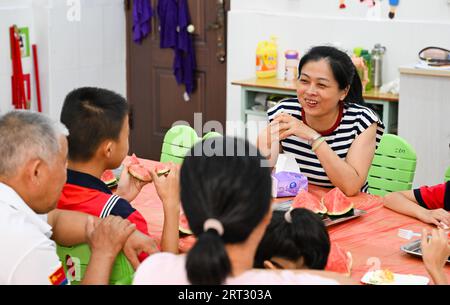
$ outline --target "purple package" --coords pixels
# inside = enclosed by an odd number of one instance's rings
[[[274,197],[289,197],[296,196],[299,191],[303,189],[308,190],[308,182],[307,178],[303,175],[298,173],[283,171],[273,174],[272,175],[273,186],[272,195]]]

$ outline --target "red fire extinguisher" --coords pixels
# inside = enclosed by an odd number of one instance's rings
[[[23,71],[22,66],[20,44],[20,35],[17,26],[14,25],[10,27],[10,43],[11,47],[12,69],[12,103],[16,109],[30,109],[30,102],[25,93],[25,88]]]

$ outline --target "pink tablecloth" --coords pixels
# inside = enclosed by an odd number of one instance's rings
[[[383,207],[380,197],[362,193],[352,198],[356,208],[365,210],[367,214],[344,223],[329,227],[329,233],[331,241],[352,254],[353,260],[352,277],[358,282],[364,274],[372,269],[387,268],[396,273],[421,275],[428,276],[421,259],[410,255],[400,250],[400,246],[410,242],[397,236],[398,228],[410,229],[420,233],[422,228],[432,228],[430,226],[410,217],[399,214]],[[162,203],[157,195],[153,183],[145,186],[139,195],[132,203],[135,208],[142,213],[149,225],[150,234],[161,236],[163,221],[163,214]],[[180,238],[180,251],[187,252],[195,241],[193,237]],[[311,185],[309,191],[319,198],[329,190]],[[155,166],[158,162],[142,160],[145,166]],[[291,198],[281,198],[274,201],[278,202],[285,201]],[[450,267],[447,263],[446,272],[450,277]]]

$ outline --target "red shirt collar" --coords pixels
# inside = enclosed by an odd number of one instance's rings
[[[341,101],[339,104],[339,113],[337,118],[335,122],[332,127],[327,130],[323,131],[316,131],[318,132],[323,136],[327,136],[332,134],[332,133],[340,124],[343,114],[344,105]],[[306,120],[305,112],[304,111],[303,106],[301,109],[302,119],[302,121],[308,126],[309,126]]]

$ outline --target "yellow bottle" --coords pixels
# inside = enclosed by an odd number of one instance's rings
[[[259,42],[256,52],[256,76],[259,78],[269,78],[276,77],[277,73],[277,62],[278,54],[276,41],[276,37],[272,36],[270,41],[265,41]]]

